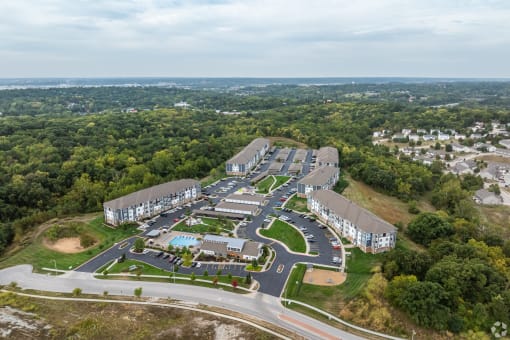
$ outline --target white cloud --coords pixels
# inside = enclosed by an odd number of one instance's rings
[[[175,76],[352,76],[361,75],[444,76],[510,76],[510,68],[501,56],[510,56],[510,4],[505,1],[373,0],[318,0],[314,1],[296,0],[168,1],[132,0],[101,1],[35,0],[3,0],[0,4],[0,12],[4,14],[0,27],[0,59],[0,76],[126,76],[130,75]]]

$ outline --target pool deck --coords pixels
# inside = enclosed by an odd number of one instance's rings
[[[192,233],[177,231],[169,231],[166,233],[161,233],[159,237],[153,238],[153,242],[152,246],[157,247],[159,247],[163,249],[167,249],[168,245],[172,239],[178,236],[189,236],[193,237],[198,240],[202,238],[202,235],[201,235],[197,233]]]

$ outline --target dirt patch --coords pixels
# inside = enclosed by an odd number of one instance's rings
[[[299,142],[289,138],[283,137],[266,137],[273,143],[271,144],[279,143],[277,144],[282,144],[286,146],[295,147],[304,149],[308,149],[307,145],[303,143]]]
[[[80,244],[80,237],[72,237],[70,238],[64,238],[60,239],[55,242],[51,242],[45,238],[43,242],[44,246],[50,249],[58,252],[70,254],[73,253],[79,253],[89,248],[83,248]],[[92,248],[95,244],[91,246]]]
[[[303,283],[316,285],[323,286],[333,286],[342,284],[346,279],[346,273],[332,271],[332,270],[317,269],[313,268],[315,269],[307,270],[303,279]]]
[[[495,162],[505,164],[510,164],[510,158],[496,155],[485,155],[481,156],[475,158],[478,160],[483,160],[487,162]]]

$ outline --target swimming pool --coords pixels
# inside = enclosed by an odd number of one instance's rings
[[[196,246],[200,243],[199,242],[195,237],[192,236],[180,235],[175,237],[168,243],[171,245],[175,247],[182,247],[186,246],[187,247],[192,246]]]

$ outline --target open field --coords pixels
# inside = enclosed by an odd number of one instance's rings
[[[9,293],[0,293],[0,306],[9,306],[0,309],[0,326],[3,332],[9,332],[8,338],[19,339],[40,339],[44,338],[61,339],[67,338],[80,339],[153,339],[163,338],[174,339],[265,339],[272,338],[262,331],[241,323],[199,312],[166,307],[135,305],[125,303],[58,301],[19,296]]]
[[[291,251],[305,253],[306,249],[306,242],[302,235],[295,228],[291,226],[287,223],[279,220],[275,220],[269,229],[260,229],[260,234],[266,237],[273,239],[278,240],[285,244]]]
[[[0,261],[0,268],[21,264],[32,264],[35,271],[40,271],[44,267],[64,269],[74,268],[113,245],[114,243],[136,234],[139,232],[134,225],[125,229],[120,228],[116,229],[107,227],[103,225],[103,219],[102,215],[93,214],[88,216],[84,221],[83,216],[78,216],[74,219],[57,220],[53,220],[39,227],[38,230],[24,248],[14,253],[7,253]],[[50,249],[44,245],[44,230],[55,224],[64,224],[73,222],[78,220],[84,223],[85,230],[98,240],[97,244],[87,250],[77,253],[63,255],[63,253]]]
[[[477,206],[486,221],[495,229],[494,231],[504,239],[510,239],[510,206],[499,205],[501,206]]]
[[[383,219],[393,224],[397,222],[402,222],[406,225],[416,216],[408,212],[408,204],[396,198],[378,192],[367,185],[361,182],[356,181],[349,177],[346,177],[350,185],[344,190],[343,195],[359,205],[369,210]],[[435,211],[435,208],[429,203],[422,199],[423,200],[417,201],[417,206],[420,211]]]
[[[93,247],[93,246],[84,249],[81,245],[79,237],[66,237],[57,240],[56,242],[49,242],[46,238],[43,242],[46,247],[50,249],[58,252],[67,254],[74,253],[78,253]]]
[[[510,158],[496,155],[483,155],[475,158],[475,159],[480,160],[482,160],[488,162],[495,162],[507,164],[510,164]]]
[[[203,223],[190,226],[187,225],[187,220],[182,221],[173,227],[172,230],[176,231],[180,231],[194,233],[212,233],[231,232],[234,228],[233,222],[229,220],[223,220],[212,218],[201,217],[200,219]]]
[[[306,198],[301,198],[296,195],[294,195],[285,203],[285,207],[296,211],[305,213],[309,212],[309,211],[307,207],[307,202]]]

